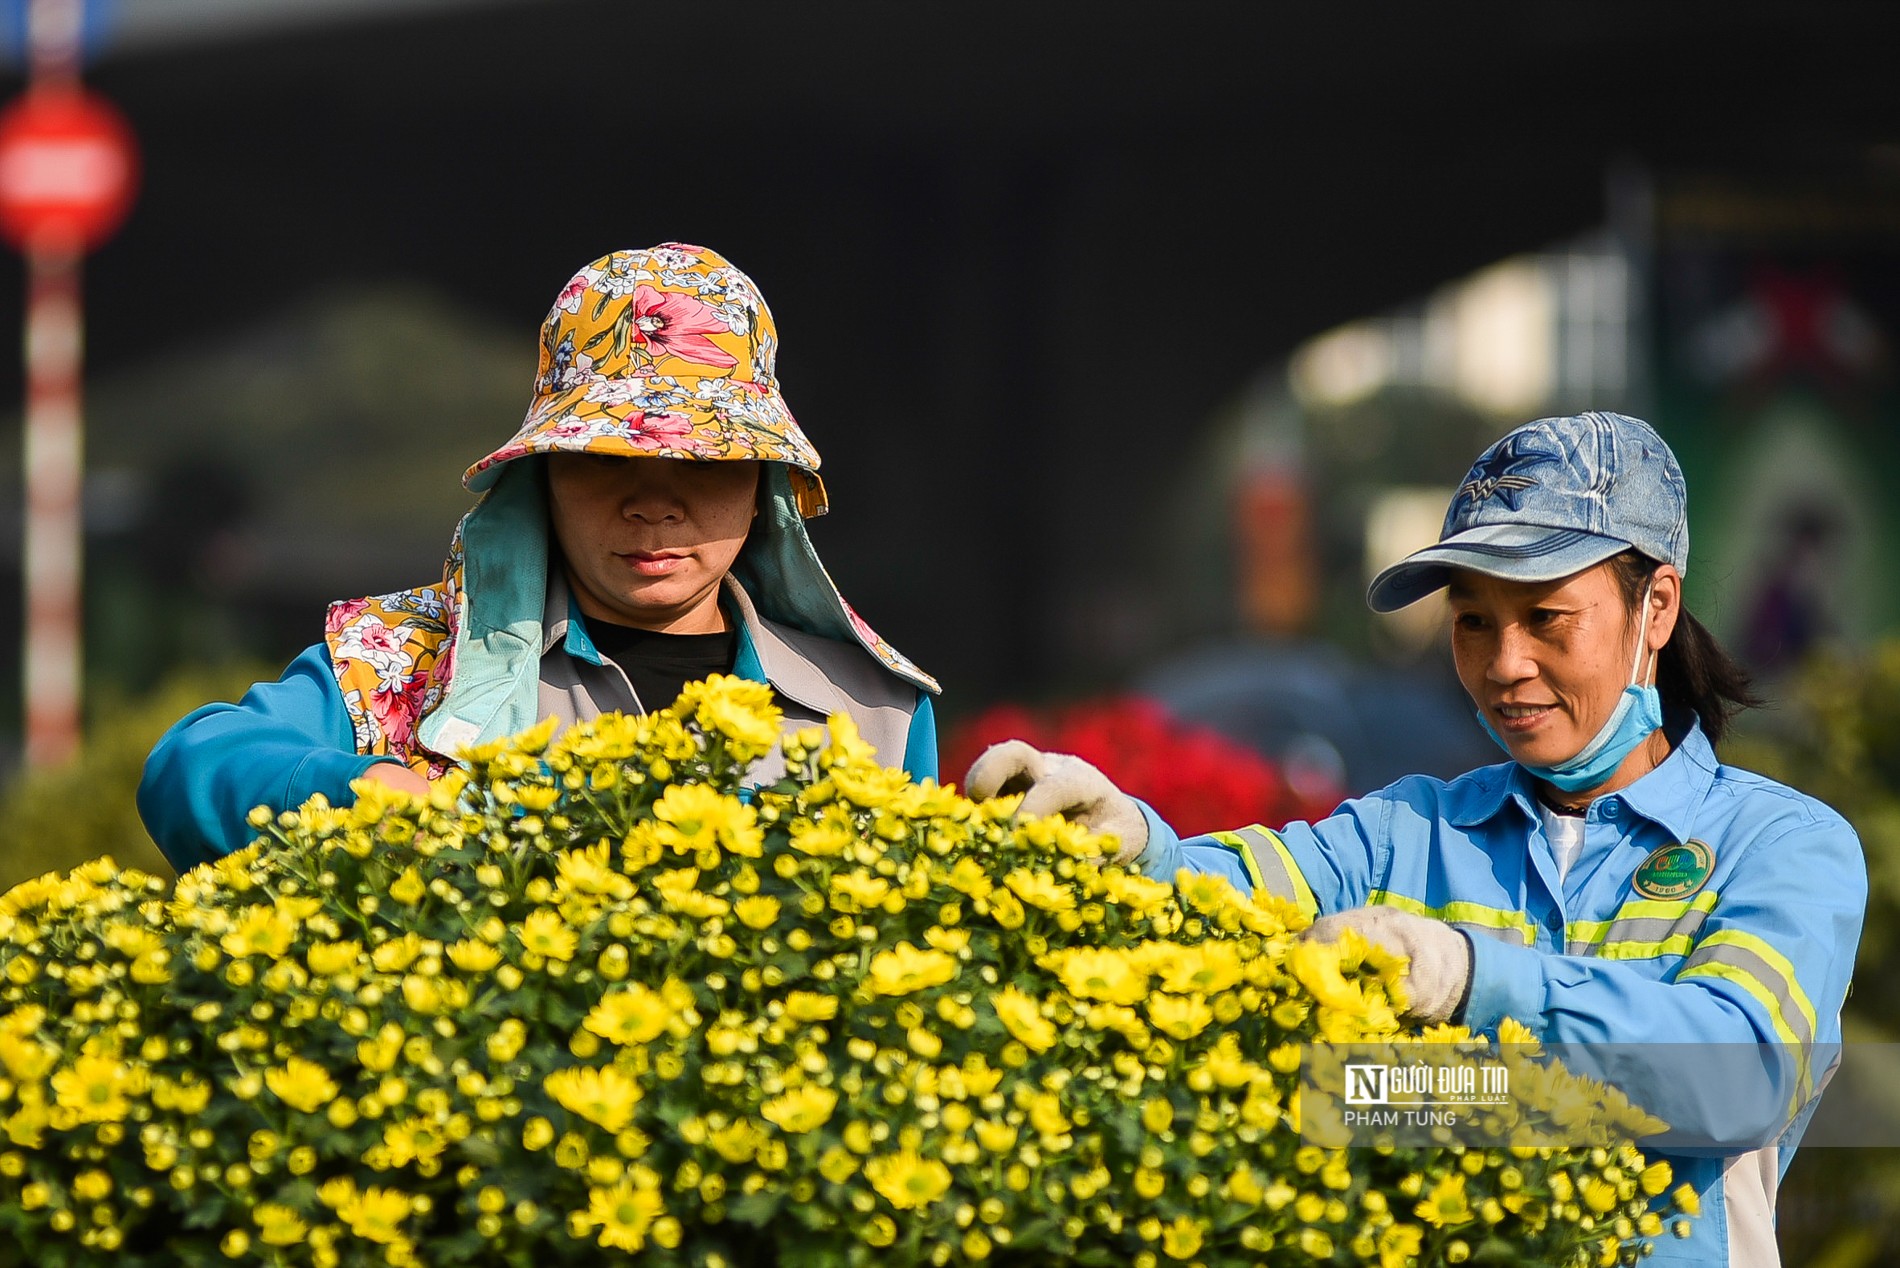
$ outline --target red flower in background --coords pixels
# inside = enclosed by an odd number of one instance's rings
[[[1183,724],[1154,702],[1136,697],[1089,701],[1057,711],[1036,712],[1015,704],[997,705],[954,729],[946,742],[942,769],[946,779],[960,781],[969,765],[988,745],[1016,737],[1040,748],[1074,754],[1101,769],[1125,791],[1144,800],[1183,836],[1258,824],[1274,827],[1295,820],[1323,818],[1340,800],[1338,789],[1294,789],[1274,762],[1208,728]]]

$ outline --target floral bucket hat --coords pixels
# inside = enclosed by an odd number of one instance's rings
[[[861,646],[892,672],[935,694],[939,684],[875,632],[842,597],[819,560],[802,521],[827,513],[829,500],[817,472],[821,459],[783,401],[776,374],[777,333],[771,312],[753,281],[716,252],[678,242],[613,253],[585,266],[563,288],[543,323],[534,397],[516,436],[466,470],[462,483],[473,492],[491,492],[515,460],[558,452],[713,461],[761,460],[767,501],[733,571],[763,615],[801,630]]]
[[[828,503],[817,470],[821,459],[785,405],[776,377],[777,336],[774,320],[754,282],[720,255],[701,247],[669,242],[650,249],[615,252],[584,267],[565,285],[543,324],[534,397],[522,427],[510,441],[469,468],[463,483],[474,492],[493,486],[504,464],[525,456],[558,452],[712,460],[765,460],[788,464],[801,515],[823,515]]]

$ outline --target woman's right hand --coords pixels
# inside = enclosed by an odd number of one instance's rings
[[[1111,861],[1122,866],[1136,861],[1148,842],[1148,824],[1138,804],[1091,764],[1073,755],[1042,751],[1021,740],[1009,740],[989,747],[973,763],[963,782],[969,795],[982,800],[999,795],[1024,794],[1018,813],[1040,816],[1058,814],[1094,832],[1116,836],[1120,845]]]
[[[393,761],[384,761],[372,765],[360,778],[371,780],[425,798],[430,792],[430,781],[414,770]]]

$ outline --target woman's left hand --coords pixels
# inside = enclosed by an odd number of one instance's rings
[[[1405,1014],[1427,1023],[1449,1022],[1463,1007],[1472,970],[1473,950],[1467,935],[1443,922],[1385,906],[1371,906],[1352,909],[1320,918],[1301,936],[1325,943],[1337,942],[1344,931],[1351,928],[1366,940],[1408,957],[1404,986],[1409,1000]]]

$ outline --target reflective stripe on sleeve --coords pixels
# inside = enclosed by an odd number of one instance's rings
[[[1212,839],[1238,852],[1257,892],[1263,892],[1293,902],[1310,918],[1318,915],[1317,900],[1288,849],[1276,834],[1258,825],[1236,830],[1209,834]]]
[[[1760,937],[1738,930],[1721,929],[1701,940],[1678,975],[1678,979],[1698,975],[1712,975],[1738,981],[1734,972],[1721,972],[1723,968],[1740,971],[1761,988],[1751,992],[1768,1007],[1781,1038],[1806,1050],[1813,1043],[1817,1029],[1815,1010],[1800,987],[1791,962]]]
[[[1388,905],[1418,915],[1438,920],[1469,932],[1526,947],[1535,945],[1536,925],[1525,912],[1487,906],[1467,901],[1454,901],[1436,909],[1408,896],[1384,890],[1375,890],[1368,896],[1368,905]]]
[[[1581,921],[1568,924],[1566,952],[1573,955],[1593,955],[1607,959],[1651,958],[1666,955],[1687,956],[1695,945],[1695,938],[1720,896],[1711,890],[1686,901],[1636,900],[1623,904],[1609,921]]]
[[[1761,938],[1740,930],[1726,929],[1715,932],[1700,942],[1676,978],[1715,977],[1735,984],[1764,1006],[1778,1038],[1797,1050],[1798,1089],[1793,1099],[1793,1109],[1806,1102],[1812,1086],[1809,1056],[1817,1030],[1814,1009],[1801,989],[1790,961]]]

